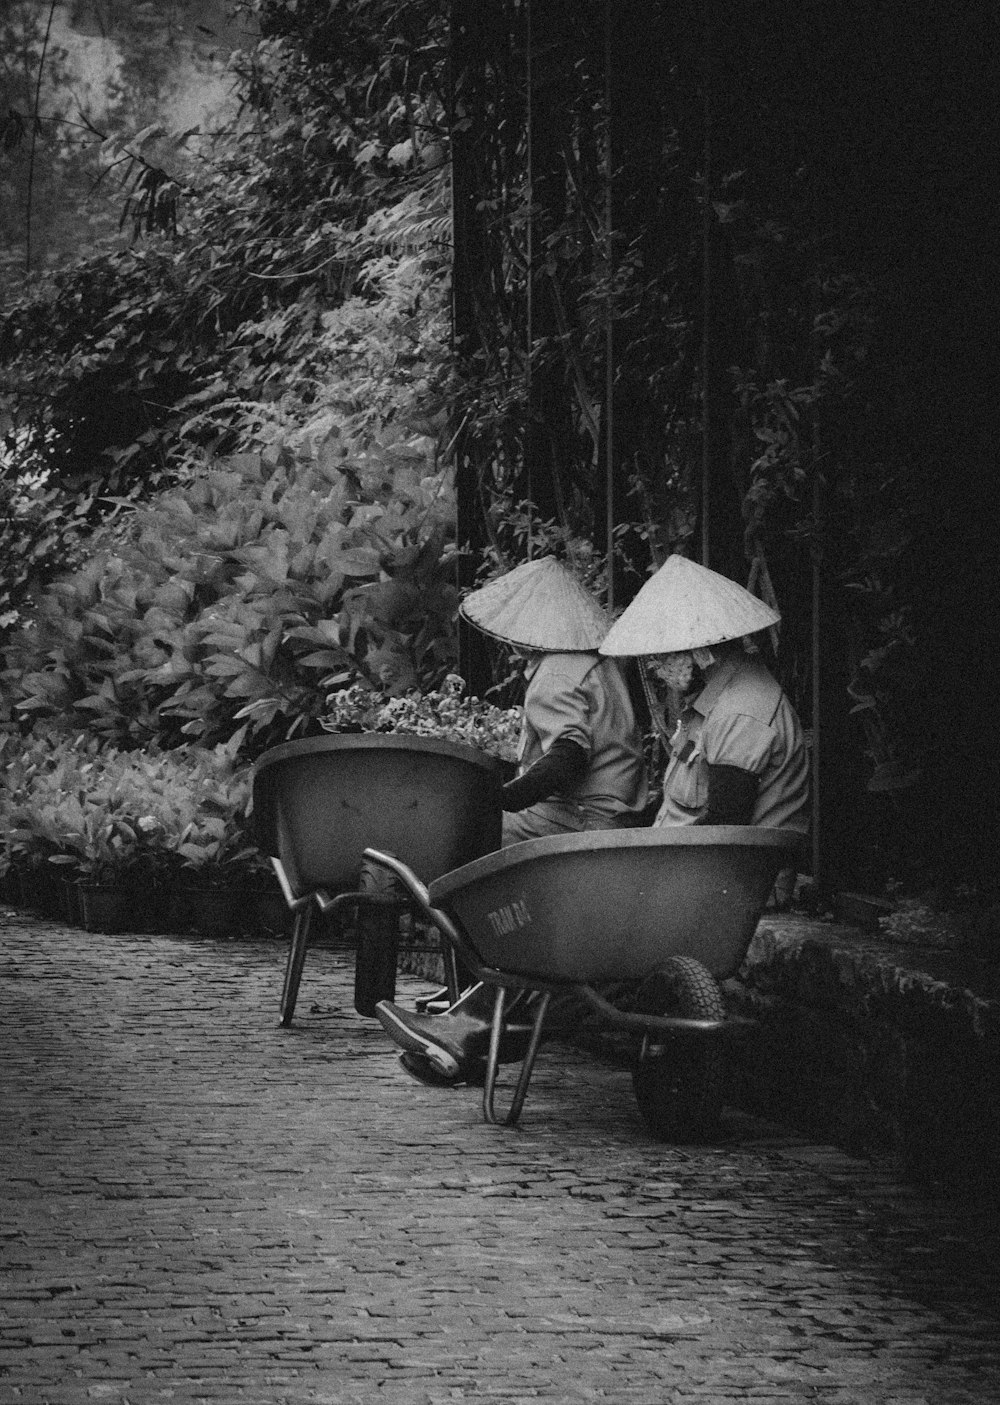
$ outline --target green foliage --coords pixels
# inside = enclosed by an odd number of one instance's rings
[[[9,867],[53,869],[73,881],[107,885],[143,884],[164,890],[185,883],[198,887],[223,887],[261,877],[270,870],[251,833],[252,770],[238,759],[239,737],[212,747],[189,742],[166,751],[154,743],[129,751],[107,743],[93,731],[70,735],[42,723],[25,736],[11,729],[0,735],[0,873]],[[370,731],[446,739],[513,762],[521,716],[464,696],[464,681],[450,674],[439,689],[393,697],[365,684],[337,690],[317,707],[322,727],[329,731]],[[165,614],[170,603],[165,597],[156,608]]]
[[[879,928],[884,936],[893,941],[924,946],[949,948],[960,945],[953,916],[940,911],[918,899],[902,901],[893,913],[879,919]]]
[[[115,0],[79,0],[71,6],[53,0],[4,0],[0,5],[0,176],[5,194],[0,209],[0,288],[27,287],[42,270],[63,266],[99,249],[119,245],[120,193],[101,165],[102,137],[146,126],[145,105],[154,93],[163,94],[167,72],[182,56],[201,75],[212,67],[197,29],[184,36],[156,6],[125,6]],[[91,66],[80,67],[72,38],[84,34]],[[102,92],[93,81],[94,71],[104,66],[109,75]],[[141,32],[151,29],[151,43],[142,46]]]
[[[897,311],[894,275],[831,205],[824,174],[839,163],[819,120],[840,121],[844,83],[862,106],[881,102],[859,79],[886,40],[859,10],[857,20],[875,48],[833,25],[819,37],[795,9],[778,1],[764,7],[775,28],[736,9],[715,16],[712,161],[706,168],[705,30],[691,7],[619,7],[623,33],[605,34],[603,6],[579,4],[569,21],[555,5],[534,17],[533,72],[526,72],[520,16],[512,9],[492,24],[462,10],[475,38],[456,79],[470,129],[455,133],[456,178],[471,187],[458,258],[465,279],[460,447],[486,513],[485,552],[499,562],[523,559],[525,545],[588,540],[599,554],[615,552],[616,600],[626,599],[670,550],[708,548],[711,565],[772,594],[784,616],[778,672],[808,726],[812,719],[812,565],[821,563],[825,612],[842,618],[850,696],[823,698],[826,717],[856,708],[857,727],[838,726],[837,742],[863,758],[872,791],[917,780],[921,741],[907,694],[922,691],[912,626],[899,576],[914,529],[913,467],[892,415],[907,388],[882,344]],[[646,52],[629,51],[628,25],[637,19],[645,26]],[[613,413],[613,502],[607,501],[608,422]],[[531,81],[533,137],[530,155],[522,139]],[[859,200],[870,171],[850,173],[850,198]],[[826,43],[836,77],[814,68]],[[705,450],[710,466],[709,501],[701,501]]]
[[[975,955],[996,961],[1000,938],[1000,904],[997,900],[994,882],[992,895],[962,884],[950,892],[930,890],[915,898],[897,898],[892,913],[879,919],[880,933],[891,942],[952,950],[965,948]]]
[[[41,731],[0,749],[0,816],[4,837],[5,863],[52,866],[74,880],[97,884],[156,883],[193,871],[203,882],[240,872],[244,877],[263,870],[264,864],[249,835],[251,788],[249,770],[234,765],[231,749],[188,746],[165,753],[155,749],[126,752],[102,745],[93,735],[63,736]]]
[[[328,699],[320,722],[323,729],[332,733],[357,732],[405,734],[444,740],[473,747],[511,763],[516,761],[522,714],[519,708],[503,709],[474,697],[464,697],[465,683],[459,675],[449,674],[439,688],[423,694],[413,691],[394,697],[358,684],[336,691]]]
[[[363,677],[394,692],[444,675],[453,659],[452,619],[457,602],[445,546],[452,510],[445,474],[433,472],[427,440],[384,432],[357,452],[328,424],[325,437],[226,460],[95,537],[87,563],[43,592],[28,627],[13,636],[4,653],[3,681],[9,716],[62,719],[118,745],[196,737],[207,743],[252,741],[256,747],[291,733],[319,714],[331,683]]]
[[[436,166],[441,160],[441,113],[450,43],[449,10],[438,0],[368,0],[363,4],[329,4],[324,0],[245,0],[244,8],[256,18],[263,41],[250,62],[248,89],[252,102],[272,113],[276,107],[296,121],[304,119],[307,138],[321,146],[330,141],[341,149],[360,189],[368,189],[372,180],[399,168]],[[322,113],[335,116],[334,126],[309,126]],[[281,108],[281,100],[291,91],[298,98],[294,108]]]
[[[0,320],[0,476],[16,508],[33,483],[43,481],[68,505],[87,499],[86,525],[93,526],[124,497],[134,500],[188,475],[209,452],[257,451],[334,402],[364,413],[373,432],[400,413],[400,399],[419,399],[436,435],[443,387],[444,280],[448,214],[440,138],[441,105],[430,88],[414,101],[385,89],[382,116],[371,116],[358,79],[345,106],[330,88],[333,78],[304,68],[299,32],[280,38],[274,27],[254,55],[235,61],[244,85],[245,115],[195,161],[184,134],[152,127],[111,137],[102,151],[108,172],[121,168],[128,182],[125,215],[142,237],[131,249],[100,254],[62,271],[7,305]],[[35,581],[62,565],[54,555],[31,563]],[[370,52],[381,45],[378,15],[368,15]],[[376,130],[389,142],[381,155],[370,146]],[[404,72],[395,58],[385,79],[389,86]],[[31,589],[23,582],[8,587],[15,601]],[[353,363],[351,385],[344,385],[344,361]]]
[[[89,500],[83,499],[68,509],[63,495],[52,487],[36,482],[16,493],[0,477],[0,560],[4,562],[0,580],[0,639],[17,624],[30,600],[30,592],[34,581],[49,571],[57,559],[64,570],[84,558]]]
[[[244,737],[260,744],[313,714],[324,678],[366,676],[394,690],[443,676],[452,659],[454,598],[447,561],[454,503],[438,457],[448,418],[446,246],[449,198],[440,155],[428,145],[439,104],[425,91],[409,155],[386,146],[384,161],[363,148],[375,130],[393,137],[402,118],[386,113],[362,132],[347,109],[330,125],[328,74],[311,86],[295,47],[272,32],[245,68],[247,104],[269,118],[258,130],[247,119],[224,138],[194,184],[178,159],[179,145],[154,128],[106,145],[106,159],[136,161],[130,209],[150,237],[129,251],[101,256],[57,274],[46,287],[10,306],[0,325],[0,474],[10,511],[4,529],[11,547],[0,600],[0,628],[8,630],[6,714],[45,717],[65,708],[105,737],[132,745],[156,736]],[[63,577],[84,537],[106,519],[78,576]],[[170,239],[157,238],[168,194]],[[165,170],[174,183],[142,174]]]
[[[105,145],[107,170],[130,171],[126,212],[136,243],[63,272],[6,307],[0,324],[0,409],[6,712],[21,719],[67,713],[116,741],[230,739],[254,749],[318,721],[327,690],[355,679],[399,693],[437,685],[453,662],[454,518],[477,554],[461,579],[522,560],[529,544],[566,554],[599,592],[613,569],[619,605],[670,549],[696,550],[707,520],[711,563],[774,594],[783,614],[778,671],[808,726],[812,721],[812,567],[818,563],[824,624],[823,739],[845,777],[839,841],[857,829],[852,800],[895,813],[949,779],[949,722],[938,723],[938,753],[914,702],[931,691],[917,662],[936,618],[933,575],[915,553],[921,505],[961,498],[939,465],[957,461],[943,410],[964,421],[963,379],[929,375],[929,336],[950,284],[924,303],[926,274],[964,263],[958,239],[941,260],[933,220],[923,227],[912,191],[942,188],[941,111],[971,111],[954,82],[937,105],[913,76],[937,51],[934,25],[897,2],[878,14],[858,0],[843,17],[772,0],[758,13],[716,7],[709,72],[699,8],[622,2],[608,35],[605,5],[537,6],[532,16],[532,146],[527,145],[525,5],[445,7],[439,0],[244,0],[263,41],[235,63],[243,105],[239,121],[193,160],[183,134],[130,128]],[[107,518],[83,571],[67,576],[85,536]],[[982,523],[966,508],[984,577],[990,560]],[[456,215],[456,287],[448,289],[452,208]],[[979,649],[976,627],[966,624],[960,664]],[[443,469],[452,454],[459,466],[458,507]],[[933,521],[923,527],[930,562],[942,550]]]

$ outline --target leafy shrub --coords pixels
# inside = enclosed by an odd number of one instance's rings
[[[887,916],[879,918],[879,929],[885,937],[898,942],[937,947],[949,947],[957,944],[955,925],[951,915],[937,910],[917,899],[902,901],[897,909]]]
[[[112,135],[102,148],[108,185],[117,166],[129,170],[123,215],[134,227],[134,246],[96,254],[0,302],[0,477],[17,499],[42,480],[70,517],[82,499],[92,527],[121,499],[144,497],[190,472],[205,451],[258,450],[335,404],[376,432],[415,398],[424,417],[433,416],[448,347],[447,253],[449,238],[449,189],[443,152],[444,114],[432,91],[409,92],[417,72],[391,41],[373,130],[386,140],[377,151],[359,128],[372,120],[373,75],[355,73],[347,112],[342,85],[301,60],[306,37],[291,30],[234,59],[232,71],[245,112],[185,155],[191,132],[168,134],[159,125]],[[354,27],[383,48],[382,24],[364,8]],[[426,19],[414,25],[410,7],[416,59],[428,53]],[[55,547],[36,562],[48,575],[61,564]],[[244,120],[253,108],[262,115],[257,124]],[[352,67],[358,54],[338,53]]]
[[[253,739],[260,748],[318,715],[330,684],[364,678],[390,692],[442,678],[454,656],[453,619],[458,597],[451,580],[446,538],[452,510],[450,489],[424,444],[386,434],[348,462],[340,438],[333,433],[319,443],[234,456],[133,513],[126,526],[97,535],[91,560],[44,591],[26,627],[12,636],[2,656],[7,718],[61,719],[116,745],[174,744],[191,736],[212,744]]]
[[[1000,903],[995,894],[981,893],[961,886],[949,897],[937,894],[928,894],[918,897],[899,899],[893,912],[879,919],[879,927],[883,936],[894,942],[946,949],[974,949],[995,959],[1000,939]]]
[[[5,862],[38,867],[55,865],[68,877],[93,883],[170,882],[187,872],[205,883],[264,870],[266,864],[249,837],[247,825],[251,804],[250,769],[234,764],[232,753],[222,746],[210,750],[192,744],[172,751],[125,751],[101,745],[96,738],[37,733],[15,748],[8,736],[0,779],[0,822],[3,826]]]

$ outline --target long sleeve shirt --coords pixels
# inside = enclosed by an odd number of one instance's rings
[[[519,751],[519,775],[545,754],[557,739],[570,740],[586,752],[589,765],[582,779],[564,798],[609,814],[642,809],[646,799],[646,771],[641,737],[625,682],[615,661],[588,653],[544,654],[533,670],[529,670]]]
[[[663,799],[655,825],[694,824],[705,810],[708,799],[708,766],[715,765],[736,767],[757,777],[758,785],[751,823],[756,826],[787,828],[806,834],[809,826],[809,763],[799,719],[782,689],[761,661],[751,656],[726,658],[720,663],[696,698],[685,708],[671,742],[671,753],[664,776]]]

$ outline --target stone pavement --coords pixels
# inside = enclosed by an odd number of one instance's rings
[[[318,1402],[612,1402],[616,1405],[819,1402],[823,1405],[966,1405],[1000,1401],[996,1232],[989,1215],[893,1182],[890,1172],[732,1111],[713,1145],[678,1147],[654,1143],[640,1126],[626,1070],[552,1042],[543,1049],[519,1131],[483,1125],[476,1091],[425,1089],[405,1077],[379,1027],[352,1012],[350,958],[320,949],[309,956],[294,1029],[275,1024],[284,949],[279,943],[88,935],[0,910],[2,1237],[0,1402],[64,1405],[86,1402]],[[408,976],[403,996],[426,988]]]

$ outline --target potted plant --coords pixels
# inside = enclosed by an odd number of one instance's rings
[[[136,832],[122,816],[102,813],[95,808],[88,813],[80,830],[68,837],[76,852],[74,859],[82,925],[86,931],[114,933],[144,926],[149,910],[149,893]]]
[[[113,747],[79,751],[59,773],[61,786],[54,798],[50,817],[59,852],[50,856],[50,863],[61,866],[79,894],[81,923],[86,930],[114,932],[143,926],[151,911],[156,877],[155,849],[149,844],[140,815],[147,802],[147,776],[157,760],[141,752],[123,752]]]
[[[270,879],[270,868],[248,831],[251,802],[250,771],[236,767],[225,747],[209,751],[193,748],[174,756],[175,771],[170,784],[159,791],[159,810],[144,817],[150,837],[156,844],[173,887],[172,924],[203,932],[229,935],[255,925],[254,898],[264,879]]]
[[[20,886],[10,837],[13,826],[13,808],[6,757],[10,734],[1,734],[0,739],[0,900],[16,906],[20,903]]]
[[[16,879],[18,902],[53,918],[75,919],[75,889],[73,884],[76,855],[66,842],[67,833],[83,821],[78,787],[80,758],[75,756],[70,741],[45,735],[11,745],[12,738],[5,738],[7,757],[0,788],[2,799],[4,842],[7,862]]]

